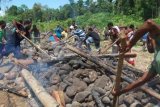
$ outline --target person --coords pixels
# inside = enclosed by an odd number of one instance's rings
[[[131,40],[133,38],[134,32],[134,28],[135,28],[133,24],[132,24],[128,27],[127,32],[127,40]]]
[[[112,42],[111,43],[111,44],[115,42],[117,40],[118,40],[119,37],[118,36],[120,32],[120,30],[118,26],[114,26],[112,22],[109,22],[107,25],[108,29],[107,36],[108,34]],[[117,41],[116,44],[115,43],[112,47],[112,53],[118,53],[119,47],[119,41]]]
[[[16,58],[20,58],[22,57],[20,43],[24,38],[21,36],[21,34],[26,35],[24,36],[29,37],[27,34],[22,22],[20,21],[18,22],[14,20],[13,23],[14,27],[10,30],[12,30],[11,32],[13,33],[9,33],[7,36],[7,41],[4,47],[4,50],[2,52],[2,56],[6,56],[10,54],[10,53],[14,53],[14,55]],[[30,24],[29,26],[25,26],[28,28],[29,28]]]
[[[33,25],[33,29],[32,27],[31,32],[33,32],[34,38],[34,42],[37,43],[35,42],[40,42],[40,32],[36,25]]]
[[[56,35],[60,40],[62,37],[62,35],[61,34],[63,30],[62,29],[60,25],[57,25],[56,29],[55,30]]]
[[[32,22],[31,20],[25,20],[23,24],[24,29],[26,34],[25,35],[27,38],[31,40],[31,35],[30,34],[31,30]]]
[[[142,40],[143,43],[142,48],[143,51],[146,51],[147,47],[146,45],[147,41],[147,37],[149,33],[147,31],[147,33],[143,35]]]
[[[82,48],[82,45],[84,41],[86,36],[85,32],[81,29],[80,29],[76,26],[75,25],[75,29],[73,33],[76,40],[76,43],[75,44],[77,48]]]
[[[142,36],[148,32],[149,32],[149,37],[152,38],[151,44],[152,42],[152,46],[154,49],[154,59],[150,65],[149,66],[148,72],[144,72],[143,76],[138,79],[124,88],[120,90],[117,90],[113,89],[112,92],[113,95],[120,95],[129,91],[133,89],[142,85],[152,79],[158,74],[160,74],[160,26],[156,24],[153,20],[149,19],[135,32],[135,33],[133,37],[128,43],[125,49],[125,52],[128,52],[136,43]]]
[[[111,22],[110,21],[107,25],[107,27],[105,27],[104,32],[104,36],[105,40],[108,40],[110,36],[111,30],[113,26],[113,23]]]
[[[64,30],[63,31],[61,34],[62,34],[62,39],[66,40],[68,37],[68,33],[66,29]]]
[[[95,43],[96,50],[97,48],[98,50],[96,51],[100,51],[100,38],[99,34],[92,30],[94,29],[90,28],[88,30],[88,34],[87,32],[85,40],[86,44],[86,45],[89,51],[91,51],[90,43],[91,45],[91,43]]]
[[[133,38],[134,32],[134,25],[132,23],[126,30],[126,37],[127,41],[129,41]],[[134,66],[135,66],[135,59],[133,58],[125,58],[126,61],[130,64]],[[128,52],[131,53],[133,51],[131,50]]]
[[[5,34],[5,31],[4,31],[6,24],[6,22],[2,20],[0,20],[0,54],[1,54],[4,46],[3,42]]]

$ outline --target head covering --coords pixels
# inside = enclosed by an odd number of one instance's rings
[[[120,30],[118,26],[114,26],[113,29],[116,29],[119,34],[120,32]]]

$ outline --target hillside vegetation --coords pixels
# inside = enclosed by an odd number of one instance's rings
[[[83,16],[78,16],[78,17],[74,19],[78,25],[78,26],[83,27],[85,27],[95,25],[97,28],[102,30],[107,24],[108,22],[112,22],[115,24],[113,25],[123,26],[127,26],[131,24],[133,24],[137,27],[143,23],[142,19],[137,17],[124,15],[116,15],[105,13],[98,13],[94,14],[88,13],[90,14],[81,15]],[[66,20],[57,21],[53,21],[38,23],[39,26],[42,31],[54,29],[57,25],[60,25],[66,29],[67,27],[68,29],[68,26],[72,23],[73,19],[70,18]]]

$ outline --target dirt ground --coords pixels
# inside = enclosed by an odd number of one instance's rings
[[[137,57],[135,59],[135,66],[138,70],[139,69],[143,71],[147,71],[148,67],[151,63],[153,59],[154,54],[149,53],[147,50],[145,51],[142,50],[142,46],[139,45],[142,43],[139,43],[137,47],[137,45],[132,48],[132,53],[136,53],[137,55]],[[108,44],[112,42],[110,41],[103,41],[101,44],[102,50],[104,46],[105,48],[107,43]],[[106,52],[111,53],[111,48]]]
[[[152,54],[147,51],[143,52],[145,51],[142,51],[142,46],[135,46],[137,47],[133,47],[132,52],[136,53],[137,55],[137,57],[135,59],[135,67],[144,71],[147,71],[148,67],[151,63],[153,59],[154,54]]]

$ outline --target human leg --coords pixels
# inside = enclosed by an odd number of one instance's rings
[[[92,37],[88,37],[88,39],[86,41],[86,45],[89,51],[91,51],[91,49],[90,44],[94,42]]]

